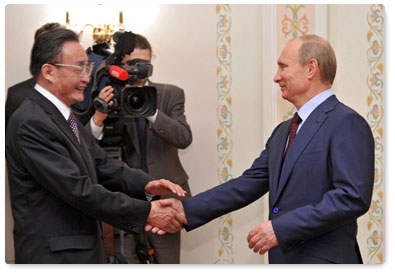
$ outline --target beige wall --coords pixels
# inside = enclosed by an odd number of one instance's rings
[[[282,31],[281,20],[284,16],[291,16],[290,9],[284,5],[232,5],[228,6],[206,5],[161,5],[156,18],[142,33],[150,40],[155,53],[153,81],[173,83],[184,88],[186,96],[186,114],[193,131],[193,144],[185,150],[180,152],[183,163],[189,175],[192,195],[222,183],[224,169],[233,177],[240,175],[259,154],[274,127],[293,107],[288,103],[279,103],[278,91],[272,80],[276,67],[276,60],[281,43],[288,38]],[[334,90],[338,97],[366,117],[373,111],[367,101],[372,97],[367,80],[371,72],[367,59],[369,43],[366,38],[371,28],[367,21],[370,5],[332,5],[309,5],[300,8],[297,17],[301,18],[306,13],[311,31],[327,37],[333,45],[339,59],[339,68]],[[233,212],[224,219],[217,219],[192,232],[182,232],[182,263],[206,264],[217,263],[266,263],[266,257],[255,254],[247,247],[246,237],[249,230],[267,217],[265,197],[241,210]],[[6,9],[5,48],[5,88],[29,77],[28,63],[34,30],[48,21],[64,22],[65,11],[72,8],[40,5],[8,5]],[[384,254],[382,214],[370,211],[361,221],[359,236],[365,263],[380,263]],[[13,261],[11,220],[8,204],[6,210],[6,260]],[[383,210],[379,192],[383,191],[382,181],[375,190],[375,202]],[[228,76],[227,91],[220,94],[218,87],[223,82],[222,75]],[[225,120],[218,110],[227,107],[231,118]],[[225,150],[219,149],[222,136],[230,141]],[[372,98],[378,105],[382,105],[383,96]],[[89,47],[89,36],[82,41]],[[381,156],[378,162],[384,166],[384,160]],[[373,231],[379,232],[382,237],[378,238]],[[124,9],[124,18],[129,15]],[[224,58],[224,47],[228,55]],[[225,238],[224,230],[229,236]],[[380,130],[375,132],[380,136]]]
[[[328,9],[329,13],[328,35],[333,46],[338,55],[338,71],[334,86],[335,94],[345,103],[355,109],[366,118],[372,129],[376,144],[376,164],[375,183],[371,208],[364,216],[359,219],[359,230],[358,237],[362,254],[365,262],[374,263],[380,263],[389,258],[384,259],[384,236],[384,193],[385,173],[384,166],[386,162],[385,155],[386,148],[384,135],[386,131],[384,111],[385,105],[384,83],[386,75],[384,67],[385,53],[384,7],[376,5],[330,5]]]

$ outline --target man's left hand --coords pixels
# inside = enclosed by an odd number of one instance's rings
[[[164,179],[158,179],[160,180],[155,180],[151,181],[146,185],[145,190],[148,194],[155,195],[161,195],[168,194],[172,193],[180,197],[185,197],[185,193],[186,193],[179,185],[175,184],[168,180]]]
[[[252,248],[255,253],[259,252],[260,256],[264,254],[272,248],[278,245],[279,245],[277,238],[272,226],[272,222],[271,221],[267,221],[260,224],[251,230],[248,235],[247,239],[249,246],[250,250]]]

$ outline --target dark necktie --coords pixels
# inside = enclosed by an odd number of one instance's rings
[[[296,135],[299,124],[302,121],[297,112],[295,112],[295,113],[292,120],[289,133],[288,145],[287,146],[284,155],[284,159],[286,155],[288,150]]]
[[[141,169],[146,172],[147,172],[146,158],[146,138],[147,134],[146,123],[146,119],[143,117],[136,117],[135,119],[136,123],[136,127],[138,136],[139,145],[140,153],[140,157]]]
[[[80,138],[77,122],[74,114],[71,111],[69,118],[68,117],[68,122],[71,128],[79,143],[80,143]]]

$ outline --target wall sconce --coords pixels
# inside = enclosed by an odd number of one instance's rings
[[[147,35],[147,30],[155,21],[160,11],[161,5],[157,4],[132,4],[128,4],[126,11],[124,5],[89,4],[85,5],[48,5],[48,19],[55,22],[66,15],[66,27],[73,30],[79,34],[81,43],[84,47],[89,47],[96,43],[100,44],[107,43],[111,48],[113,43],[112,36],[114,32],[119,31],[133,31],[131,32]]]
[[[109,45],[113,44],[112,43],[112,36],[114,32],[119,31],[123,32],[125,29],[123,17],[123,13],[121,10],[119,13],[119,22],[117,28],[115,28],[115,24],[100,24],[94,25],[89,23],[82,26],[82,28],[78,30],[77,31],[79,35],[80,39],[81,39],[83,35],[86,28],[91,28],[92,32],[92,37],[95,42],[95,43],[100,44],[105,43]],[[74,28],[76,27],[71,27],[70,22],[69,13],[70,12],[66,11],[66,28]]]

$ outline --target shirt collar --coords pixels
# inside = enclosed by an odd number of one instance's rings
[[[301,126],[308,117],[314,110],[317,107],[328,98],[333,95],[333,93],[331,89],[327,89],[312,98],[307,102],[297,111],[299,115],[302,120],[302,122],[299,127],[300,128]]]
[[[37,83],[36,83],[34,87],[37,91],[54,104],[56,108],[60,111],[63,116],[64,116],[65,120],[68,120],[69,116],[71,112],[71,109],[61,101],[54,95]]]

